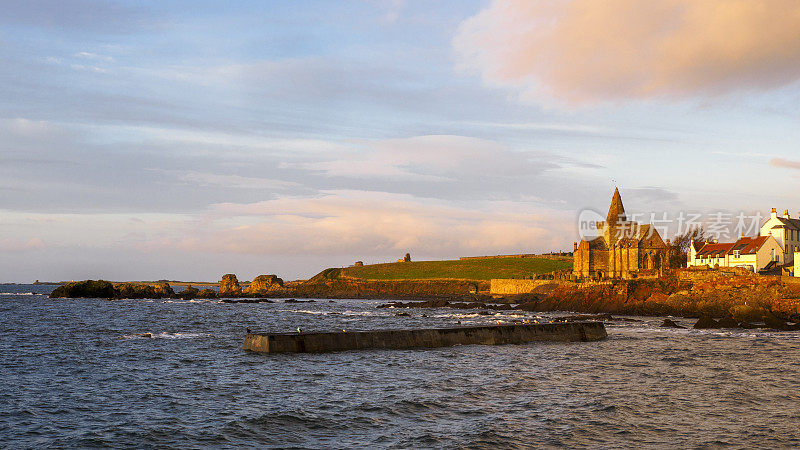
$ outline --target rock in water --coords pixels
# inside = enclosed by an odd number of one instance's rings
[[[157,298],[170,298],[175,296],[174,291],[168,283],[164,282],[165,283],[157,283],[154,287],[154,292]]]
[[[767,316],[771,316],[772,314],[764,308],[747,305],[735,305],[729,309],[729,315],[735,320],[739,322],[745,321],[746,322],[763,322]]]
[[[719,328],[737,328],[739,325],[738,321],[734,319],[731,317],[726,317],[719,320],[718,325]]]
[[[771,314],[764,317],[764,322],[766,326],[773,329],[778,330],[784,331],[789,329],[788,324],[782,320],[777,318]]]
[[[196,298],[203,299],[213,299],[217,298],[217,295],[215,291],[211,289],[207,288],[201,290],[197,293]]]
[[[84,280],[86,281],[73,282],[67,283],[56,288],[50,295],[51,298],[100,298],[109,299],[117,297],[117,292],[112,283],[104,280]]]
[[[219,297],[236,297],[241,296],[242,290],[238,282],[238,280],[235,274],[225,274],[222,278],[219,289]]]
[[[196,298],[199,292],[199,290],[191,285],[187,285],[185,289],[179,293],[178,292],[178,297],[182,298],[183,299],[188,300]]]
[[[115,286],[118,292],[117,298],[130,299],[135,299],[156,298],[155,290],[153,286],[142,284],[126,282]]]
[[[719,328],[718,322],[709,316],[701,316],[695,324],[693,328],[698,329],[714,329]]]
[[[675,322],[669,319],[664,319],[664,320],[661,325],[661,327],[675,328],[679,328],[681,329],[686,327],[684,327],[679,325]]]
[[[262,295],[266,293],[283,287],[283,280],[275,275],[260,275],[254,278],[248,287],[244,292],[244,294],[251,295]]]

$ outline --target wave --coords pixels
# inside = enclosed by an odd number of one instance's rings
[[[189,300],[163,300],[162,303],[188,304],[189,303],[224,303],[219,301],[215,299],[191,299]]]
[[[309,314],[318,315],[327,315],[330,313],[327,311],[323,311],[303,310],[280,310],[278,311],[283,311],[297,313]]]
[[[0,295],[13,296],[22,296],[41,295],[47,295],[45,294],[40,294],[31,292],[23,293],[4,292],[0,292]]]
[[[124,339],[188,339],[208,337],[213,337],[213,335],[209,333],[184,333],[180,332],[172,333],[163,332],[159,333],[146,332],[142,333],[134,333],[121,336]]]

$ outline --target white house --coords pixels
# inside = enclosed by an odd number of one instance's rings
[[[794,261],[792,275],[796,277],[800,277],[800,251],[795,251],[794,254]]]
[[[770,217],[761,227],[760,232],[760,236],[771,236],[775,238],[783,250],[785,257],[785,262],[792,262],[794,257],[794,252],[800,250],[800,219],[790,217],[788,210],[785,210],[781,218],[773,207]]]
[[[765,268],[770,268],[784,263],[784,252],[777,240],[772,235],[753,237],[743,237],[732,243],[702,242],[691,242],[687,262],[688,266],[729,267],[744,267],[756,273]]]

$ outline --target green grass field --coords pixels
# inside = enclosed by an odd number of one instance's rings
[[[572,261],[557,260],[542,258],[495,258],[491,259],[478,259],[387,263],[345,268],[341,272],[341,276],[373,280],[440,279],[454,279],[487,280],[494,278],[522,278],[572,267]]]

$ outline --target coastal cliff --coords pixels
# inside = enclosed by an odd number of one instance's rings
[[[696,275],[679,270],[675,275],[658,279],[618,280],[601,283],[576,283],[562,282],[536,287],[541,291],[517,295],[495,296],[496,300],[524,304],[531,310],[542,311],[572,311],[588,313],[605,313],[654,316],[671,315],[685,317],[724,317],[737,314],[742,315],[744,311],[765,311],[783,320],[800,321],[800,280],[790,277],[748,275],[743,273],[721,272],[712,272]]]

